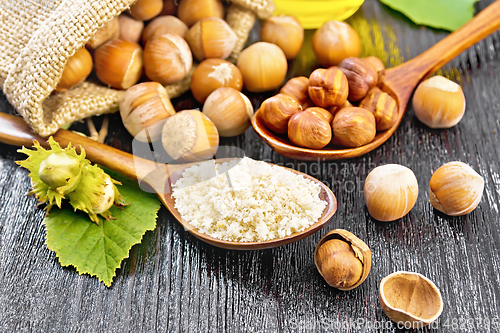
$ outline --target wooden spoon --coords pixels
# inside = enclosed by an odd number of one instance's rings
[[[94,162],[117,172],[134,180],[141,181],[150,186],[162,202],[177,220],[193,235],[203,241],[217,247],[239,250],[252,250],[276,247],[290,243],[311,235],[323,227],[331,219],[337,208],[336,198],[330,189],[320,181],[308,175],[295,170],[282,167],[316,183],[321,187],[320,198],[328,203],[318,221],[306,229],[286,237],[260,242],[235,242],[220,240],[200,232],[186,221],[181,218],[180,214],[174,206],[175,202],[171,195],[171,186],[181,177],[183,170],[197,163],[183,164],[163,164],[144,159],[89,139],[70,131],[60,130],[52,137],[65,148],[70,143],[81,146],[85,149],[87,158]],[[0,141],[12,145],[32,147],[34,139],[40,142],[41,146],[48,147],[47,140],[34,134],[22,118],[0,112]]]
[[[327,147],[320,150],[308,149],[295,146],[285,137],[277,135],[266,128],[262,122],[260,110],[257,111],[252,119],[253,128],[264,141],[279,154],[290,158],[302,160],[333,160],[357,157],[369,152],[378,147],[383,143],[395,132],[403,117],[409,100],[417,84],[431,75],[441,67],[472,45],[480,41],[500,28],[500,0],[497,0],[479,13],[470,21],[458,30],[452,33],[423,53],[410,61],[386,71],[386,77],[381,88],[395,98],[398,105],[399,111],[397,122],[390,129],[378,133],[373,141],[366,145],[356,148],[343,149],[339,147]]]

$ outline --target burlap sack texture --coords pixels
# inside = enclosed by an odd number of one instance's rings
[[[0,85],[10,102],[37,134],[46,137],[56,132],[59,128],[67,123],[95,115],[117,112],[119,99],[124,92],[85,82],[64,92],[51,94],[61,77],[66,61],[91,38],[99,28],[111,19],[130,7],[136,0],[25,0],[17,7],[0,9],[0,77]],[[229,59],[235,61],[245,42],[256,16],[262,19],[270,16],[274,10],[273,0],[233,0],[234,4],[229,9],[227,15],[228,22],[238,35],[239,41]],[[166,87],[172,96],[181,93],[179,86]],[[180,85],[189,87],[189,80],[184,80]]]

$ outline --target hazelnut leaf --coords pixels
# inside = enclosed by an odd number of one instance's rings
[[[435,28],[452,31],[456,30],[469,21],[474,15],[474,3],[479,0],[407,0],[403,1],[399,0],[380,0],[381,2],[395,10],[401,12],[414,22],[421,25],[426,25]]]

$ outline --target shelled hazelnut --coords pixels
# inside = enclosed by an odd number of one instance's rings
[[[309,85],[309,78],[303,76],[298,77],[294,77],[287,81],[285,85],[281,88],[280,93],[288,95],[294,98],[302,105],[303,109],[313,106],[313,104],[309,97],[308,89]]]
[[[253,107],[249,99],[239,91],[230,87],[221,87],[211,93],[206,100],[202,111],[216,126],[221,137],[232,137],[242,134],[251,125],[250,121],[254,113]]]
[[[177,161],[187,162],[191,162],[208,159],[212,158],[218,149],[219,141],[219,136],[216,125],[205,115],[201,112],[196,110],[183,110],[166,119],[162,129],[162,145],[171,158]]]
[[[370,57],[361,58],[364,60],[368,62],[376,72],[378,77],[378,79],[377,84],[378,84],[382,83],[385,78],[385,71],[386,71],[384,63],[378,58],[374,56],[368,56]]]
[[[349,92],[348,81],[346,77],[338,67],[333,66],[328,69],[319,68],[312,72],[309,78],[308,94],[313,103],[318,106],[326,108],[335,105],[342,105],[346,102]]]
[[[346,108],[353,107],[353,105],[347,100],[344,104],[338,106],[336,105],[332,106],[327,110],[332,114],[333,118],[341,109]]]
[[[365,109],[357,107],[347,107],[342,109],[336,113],[332,125],[335,140],[343,146],[353,148],[362,146],[369,143],[374,139],[376,132],[376,127],[375,118],[371,112]]]
[[[55,89],[57,91],[61,91],[66,90],[79,83],[85,80],[92,71],[93,67],[93,62],[92,57],[89,52],[84,48],[79,49],[81,50],[76,51],[74,55],[68,59],[63,71],[61,78],[58,83]]]
[[[310,107],[304,110],[310,112],[315,115],[323,118],[330,124],[332,123],[334,117],[333,116],[329,111],[323,108],[319,107]]]
[[[175,110],[165,89],[162,85],[156,82],[144,82],[133,86],[126,91],[120,99],[119,108],[122,121],[128,132],[136,139],[142,142],[152,142],[159,139],[165,119],[175,114]]]
[[[101,82],[114,88],[121,89],[127,89],[134,85],[139,79],[142,73],[143,63],[143,51],[140,45],[130,42],[117,39],[107,42],[96,50],[94,55],[95,67],[95,73]]]
[[[358,57],[361,50],[361,43],[357,33],[351,26],[344,22],[334,21],[328,21],[314,33],[312,41],[312,47],[320,64],[325,67],[337,66],[345,59],[349,57]]]
[[[415,92],[413,99],[413,107],[417,118],[426,125],[431,128],[449,128],[455,126],[462,118],[465,112],[466,103],[462,88],[456,83],[442,76],[434,76],[420,83]]]
[[[204,103],[207,97],[216,89],[222,87],[230,87],[235,89],[241,91],[243,87],[243,80],[240,70],[233,64],[223,59],[211,58],[203,61],[197,66],[193,73],[190,87],[194,97],[199,103]]]
[[[330,143],[332,136],[332,128],[325,115],[314,110],[315,108],[309,108],[304,111],[293,114],[290,118],[288,124],[288,137],[292,143],[298,146],[313,149],[321,149]]]
[[[443,165],[435,171],[430,180],[430,202],[434,208],[450,216],[458,216],[468,214],[476,208],[481,200],[484,189],[484,179],[474,170],[468,165],[462,162],[450,162]]]
[[[152,19],[157,16],[162,12],[163,6],[163,0],[138,0],[130,7],[129,12],[132,17],[138,20],[147,21]]]
[[[237,40],[236,34],[226,22],[222,19],[214,17],[210,17],[199,20],[191,27],[186,34],[186,40],[191,48],[192,52],[198,61],[201,61],[207,58],[220,58],[224,59],[228,57],[233,49]]]
[[[272,131],[278,134],[284,134],[288,132],[288,123],[292,115],[303,110],[301,105],[292,97],[284,94],[278,94],[263,101],[263,102],[260,108],[263,124]]]
[[[154,36],[159,35],[166,34],[177,35],[183,38],[185,38],[188,28],[186,24],[182,21],[176,17],[171,15],[166,15],[157,17],[147,24],[142,34],[142,41],[145,45],[149,39]]]
[[[118,17],[119,23],[119,39],[136,43],[139,43],[144,26],[144,22],[130,17],[123,14]]]
[[[406,215],[412,209],[416,202],[418,195],[418,183],[413,171],[406,167],[396,164],[389,164],[377,167],[370,172],[366,178],[364,188],[364,195],[369,214],[376,220],[386,222],[396,220]]]
[[[242,74],[245,88],[251,92],[260,92],[272,90],[278,88],[282,83],[286,75],[288,66],[285,55],[281,49],[276,45],[265,42],[258,42],[248,47],[241,52],[237,61],[237,66],[240,70]]]
[[[287,59],[291,60],[295,58],[299,52],[302,46],[304,38],[304,30],[298,19],[295,16],[279,15],[277,16],[272,16],[264,21],[262,24],[260,36],[261,41],[275,44],[282,49]]]
[[[210,17],[216,17],[222,19],[224,16],[224,8],[222,2],[219,0],[182,0],[179,4],[177,12],[179,18],[189,27],[193,26],[197,22],[202,19]]]
[[[107,41],[118,38],[120,33],[119,26],[119,21],[117,17],[116,16],[99,29],[96,32],[93,37],[88,40],[86,47],[92,50],[96,49]]]
[[[146,44],[144,52],[144,56],[145,72],[148,78],[164,85],[179,81],[187,75],[192,66],[192,55],[188,44],[182,37],[169,34],[153,36]]]
[[[345,59],[340,63],[339,68],[346,76],[349,83],[349,95],[348,99],[351,101],[360,101],[366,96],[369,90],[376,86],[378,79],[375,69],[367,62],[359,58],[351,57]]]
[[[383,131],[388,129],[392,127],[396,122],[398,118],[398,109],[396,101],[388,94],[384,92],[380,91],[375,91],[371,93],[368,93],[366,97],[360,102],[359,106],[366,109],[370,111],[374,114],[376,122],[376,127],[377,131]]]

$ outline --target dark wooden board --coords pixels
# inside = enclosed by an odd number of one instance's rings
[[[498,32],[451,61],[441,72],[462,85],[467,101],[466,115],[457,126],[448,130],[430,130],[418,122],[410,109],[394,136],[378,149],[360,158],[335,162],[301,162],[282,158],[264,144],[251,129],[238,138],[223,140],[223,144],[239,146],[250,157],[282,164],[306,172],[330,185],[339,202],[338,212],[324,229],[309,238],[272,250],[241,252],[217,249],[203,243],[188,234],[164,208],[160,211],[157,230],[147,233],[142,243],[133,248],[128,259],[124,261],[111,288],[107,288],[95,278],[78,275],[74,269],[61,267],[54,253],[45,247],[42,209],[36,207],[35,198],[26,196],[31,187],[27,173],[13,162],[24,157],[13,147],[0,144],[0,332],[308,332],[319,331],[342,332],[400,332],[382,311],[378,298],[378,286],[383,277],[397,270],[414,271],[427,276],[441,289],[445,307],[437,328],[422,330],[437,332],[498,332],[500,325],[500,228],[499,208],[500,188],[500,36]],[[389,65],[394,65],[418,55],[448,33],[415,25],[403,16],[373,0],[367,0],[360,10],[348,21],[360,32],[364,45],[364,54],[378,55]],[[373,254],[373,268],[366,281],[355,290],[344,292],[328,287],[316,270],[313,261],[313,250],[321,236],[334,228],[345,228],[369,244]],[[417,176],[420,192],[416,207],[405,217],[393,223],[377,223],[367,214],[362,191],[364,179],[373,167],[388,163],[399,163],[411,168]],[[485,189],[482,201],[475,211],[464,217],[447,217],[433,210],[429,202],[428,184],[433,170],[453,159],[468,163],[485,178]],[[106,143],[129,151],[131,139],[122,126],[117,115],[112,115],[111,131]],[[1,112],[13,112],[12,108],[2,96],[0,107]],[[482,0],[476,6],[477,11],[486,7],[492,0]],[[177,101],[177,108],[193,104],[184,99]],[[289,73],[299,75],[301,66],[293,65]],[[498,326],[489,329],[483,325],[487,319]],[[253,95],[252,99],[256,104],[260,98]]]

